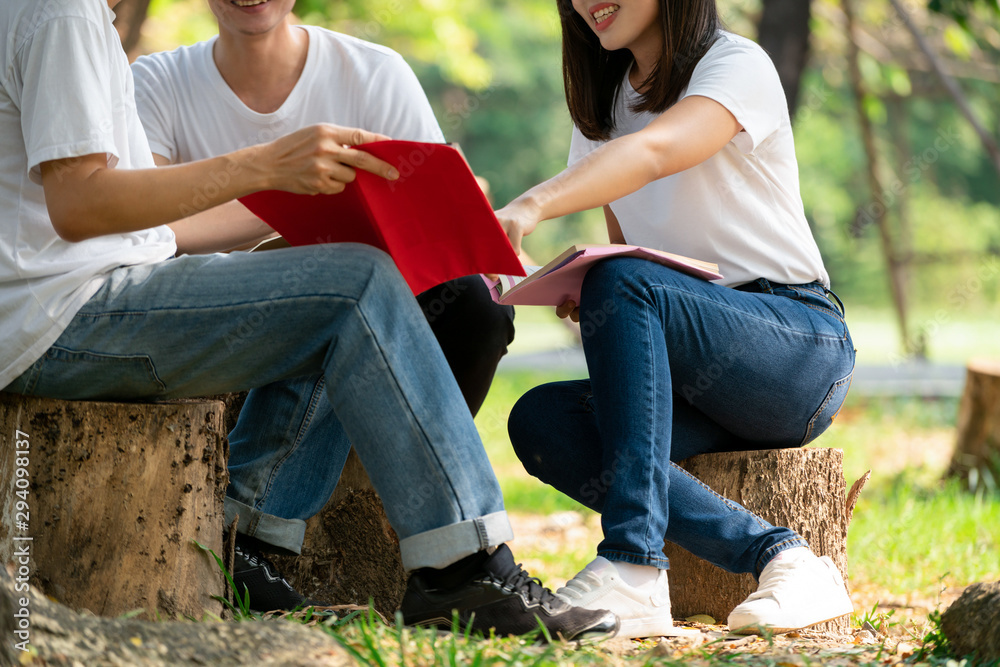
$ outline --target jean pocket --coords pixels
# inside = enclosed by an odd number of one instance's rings
[[[853,375],[853,368],[851,373],[834,383],[821,404],[808,423],[805,435],[799,446],[803,446],[814,440],[832,425],[844,403],[850,386]]]
[[[105,399],[131,400],[156,397],[167,388],[157,374],[151,358],[145,355],[115,355],[85,351],[78,351],[54,346],[48,350],[42,360],[29,392],[34,395],[72,400]]]

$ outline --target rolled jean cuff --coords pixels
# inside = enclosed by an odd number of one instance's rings
[[[513,531],[505,511],[500,511],[416,534],[400,540],[400,549],[403,568],[407,572],[421,568],[442,568],[462,558],[492,546],[497,546],[513,539]]]
[[[238,516],[237,532],[253,537],[276,548],[276,551],[284,551],[288,555],[300,555],[305,534],[306,522],[300,519],[287,519],[264,513],[227,496],[224,500],[225,524],[227,529]]]
[[[765,566],[775,557],[783,551],[798,547],[809,547],[808,542],[802,536],[796,535],[794,537],[782,541],[770,547],[763,552],[761,554],[757,561],[754,576],[758,579]]]

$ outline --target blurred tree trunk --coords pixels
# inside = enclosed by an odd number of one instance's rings
[[[801,78],[809,57],[811,0],[763,0],[763,10],[758,26],[758,43],[771,55],[777,69],[786,97],[790,114],[793,116],[798,104]]]
[[[116,19],[115,24],[120,36],[124,50],[129,56],[130,61],[134,58],[141,36],[141,30],[147,16],[151,0],[123,0],[115,8]]]
[[[910,355],[913,347],[913,340],[910,336],[908,321],[908,297],[909,272],[907,263],[901,259],[897,241],[891,230],[888,216],[889,208],[896,199],[896,192],[887,188],[880,177],[879,157],[873,125],[868,115],[865,101],[867,94],[859,63],[860,49],[856,41],[853,0],[841,0],[846,22],[849,73],[860,126],[862,140],[867,160],[867,177],[871,198],[869,204],[859,207],[852,229],[854,236],[860,236],[868,225],[875,224],[878,228],[890,284],[890,290],[900,332],[904,354]]]

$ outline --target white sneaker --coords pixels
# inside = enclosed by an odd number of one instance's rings
[[[650,586],[634,587],[624,582],[614,563],[599,557],[555,593],[574,606],[590,609],[606,609],[616,614],[620,620],[620,628],[616,636],[627,638],[692,635],[701,634],[698,630],[674,627],[672,621],[667,573],[664,569],[660,571]]]
[[[765,628],[772,632],[781,633],[800,629],[837,618],[853,612],[853,606],[838,568],[828,556],[818,557],[805,547],[784,552],[767,564],[760,575],[758,590],[732,611],[727,619],[730,631],[739,634],[754,634]]]

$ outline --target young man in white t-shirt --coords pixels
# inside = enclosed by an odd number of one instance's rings
[[[569,637],[612,632],[618,619],[606,612],[583,614],[529,579],[503,543],[512,537],[499,488],[461,394],[425,319],[388,256],[366,245],[338,244],[249,253],[174,256],[177,250],[203,243],[206,250],[236,245],[257,233],[247,221],[217,224],[196,235],[183,225],[170,229],[195,194],[214,206],[266,188],[305,193],[339,193],[358,167],[387,178],[399,177],[391,166],[349,146],[379,139],[382,135],[330,125],[314,125],[266,143],[188,164],[156,169],[135,109],[131,74],[112,22],[115,0],[6,0],[0,6],[0,330],[0,385],[6,392],[66,399],[132,400],[174,398],[235,391],[299,377],[325,376],[329,381],[312,383],[325,395],[370,474],[399,538],[404,569],[413,572],[402,610],[407,623],[449,624],[453,608],[476,629],[518,634],[544,625]],[[275,432],[298,427],[280,413],[256,414],[255,428]],[[426,490],[417,509],[406,501],[414,485]]]
[[[294,1],[276,0],[245,8],[224,0],[207,1],[219,24],[219,35],[207,41],[139,58],[133,65],[137,107],[156,162],[163,166],[213,157],[318,122],[361,128],[400,140],[441,142],[445,140],[418,80],[404,60],[393,50],[318,27],[293,25],[290,18]],[[274,574],[273,566],[253,549],[298,553],[303,535],[303,521],[321,510],[336,484],[351,447],[320,387],[321,375],[254,389],[247,400],[247,412],[281,413],[296,427],[277,434],[256,429],[246,418],[237,425],[230,438],[230,486],[226,502],[227,525],[239,514],[237,586],[247,585],[253,599],[289,609],[301,603],[301,596]],[[478,275],[448,282],[417,297],[473,415],[485,399],[497,365],[513,338],[513,308],[495,304]],[[194,230],[210,229],[212,220],[242,221],[251,232],[261,225],[241,204],[235,202],[174,225]]]

